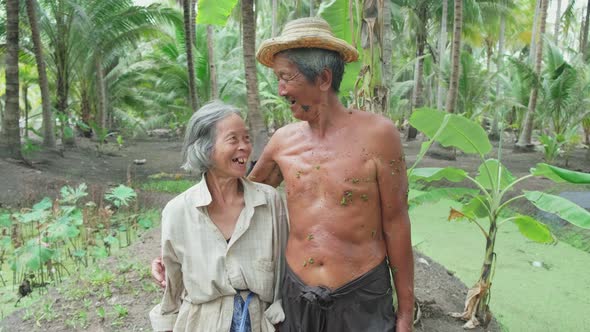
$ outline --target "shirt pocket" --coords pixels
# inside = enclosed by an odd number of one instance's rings
[[[268,302],[272,297],[274,286],[274,265],[273,261],[266,259],[258,259],[255,261],[255,265],[256,273],[255,282],[259,288],[260,292],[262,292],[258,294],[264,294],[263,299]]]

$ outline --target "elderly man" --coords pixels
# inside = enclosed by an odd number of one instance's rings
[[[317,18],[305,18],[288,22],[281,35],[263,42],[256,57],[264,65],[272,68],[278,79],[278,93],[287,99],[294,117],[300,121],[286,126],[275,132],[250,175],[251,180],[276,186],[285,181],[290,230],[286,252],[287,269],[282,288],[282,295],[285,318],[280,331],[411,331],[413,319],[413,259],[410,236],[410,223],[407,210],[407,176],[399,134],[391,120],[378,115],[346,108],[339,100],[338,92],[346,63],[358,59],[358,51],[344,41],[334,37],[327,22]],[[393,307],[390,268],[394,279],[399,305],[396,318]]]

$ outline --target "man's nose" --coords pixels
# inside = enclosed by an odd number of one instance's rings
[[[278,85],[278,90],[279,96],[285,96],[287,94],[285,84],[282,80],[279,80]]]

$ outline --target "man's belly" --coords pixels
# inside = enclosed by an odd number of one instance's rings
[[[286,253],[287,262],[292,271],[304,282],[308,285],[313,286],[321,285],[334,289],[364,274],[383,261],[386,251],[382,233],[381,220],[375,211],[376,207],[349,206],[345,208],[331,207],[321,207],[308,203],[307,208],[299,207],[289,207],[291,228]]]

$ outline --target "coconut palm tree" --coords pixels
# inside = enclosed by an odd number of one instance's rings
[[[539,32],[538,30],[539,37],[536,44],[535,53],[536,51],[535,60],[535,64],[534,71],[537,78],[532,88],[529,99],[528,108],[519,138],[515,146],[515,150],[520,151],[533,151],[534,146],[531,142],[533,126],[534,113],[536,108],[540,82],[540,78],[543,50],[543,36],[545,32],[547,12],[548,4],[549,0],[541,0],[541,7],[539,23]]]
[[[242,24],[242,42],[247,93],[248,115],[248,122],[254,139],[254,143],[252,155],[252,161],[255,162],[261,154],[264,147],[268,141],[268,131],[262,114],[259,107],[260,107],[255,53],[256,49],[256,24],[253,0],[241,0]]]
[[[54,120],[51,108],[51,103],[45,61],[43,53],[43,46],[41,40],[37,12],[37,2],[34,0],[26,0],[26,7],[32,38],[38,74],[38,80],[41,92],[43,125],[43,142],[44,146],[51,149],[55,149],[56,145],[54,126]]]
[[[19,106],[19,70],[18,66],[19,44],[19,0],[6,0],[5,5],[7,18],[6,19],[6,53],[5,57],[6,61],[5,71],[6,79],[5,113],[2,119],[2,128],[1,135],[2,139],[0,144],[4,145],[0,150],[3,155],[16,159],[22,160],[20,132],[19,121],[20,117]]]

